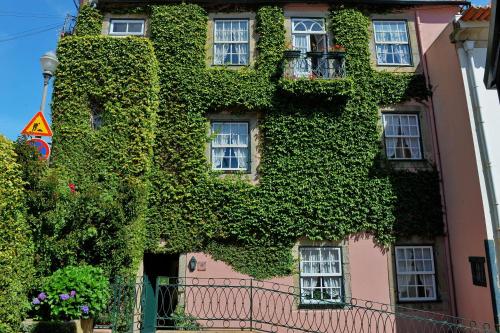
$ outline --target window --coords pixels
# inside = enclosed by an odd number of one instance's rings
[[[409,66],[411,65],[411,55],[406,21],[373,21],[374,32],[377,62],[378,65]]]
[[[144,35],[144,20],[111,20],[110,29],[109,35],[114,35],[121,36],[132,35],[137,35],[141,36]]]
[[[93,130],[97,130],[101,128],[102,126],[102,120],[103,110],[104,108],[101,102],[97,100],[93,99],[91,99],[90,104],[90,123],[91,127]]]
[[[396,260],[397,284],[398,290],[398,299],[401,301],[428,301],[437,299],[436,293],[435,274],[433,251],[432,246],[398,246],[395,248]]]
[[[214,29],[214,65],[248,65],[249,59],[249,20],[215,20]]]
[[[469,263],[470,261],[473,283],[474,285],[487,287],[485,265],[485,258],[483,257],[469,257]]]
[[[337,247],[300,247],[300,273],[301,303],[306,304],[322,304],[332,302],[340,302],[343,297],[342,285],[343,283],[342,268],[341,249]]]
[[[324,56],[311,58],[307,57],[307,52],[319,52],[326,55],[328,48],[328,40],[325,28],[325,22],[323,18],[294,18],[292,21],[292,39],[293,49],[301,51],[301,59],[295,64],[294,74],[298,76],[308,76],[319,69],[326,59]]]
[[[249,152],[249,124],[246,122],[212,122],[211,129],[212,132],[215,136],[212,142],[211,148],[212,170],[239,171],[247,171],[249,168],[248,158]]]
[[[422,159],[419,122],[417,114],[403,114],[385,113],[383,116],[383,121],[386,155],[388,159],[417,160]]]

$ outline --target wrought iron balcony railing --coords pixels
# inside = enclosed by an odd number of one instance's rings
[[[120,284],[113,286],[114,296],[107,313],[108,326],[115,332],[138,332],[148,333],[160,330],[191,330],[227,329],[274,333],[375,333],[441,333],[491,333],[495,331],[486,324],[482,325],[471,321],[438,313],[424,311],[352,298],[344,299],[340,302],[323,302],[312,307],[301,305],[301,293],[295,287],[269,282],[245,279],[225,279],[171,278],[159,277],[153,286],[148,281],[126,285]]]
[[[285,78],[316,78],[329,79],[342,78],[346,76],[345,61],[345,53],[331,52],[326,53],[320,52],[315,52],[301,53],[293,51],[288,51],[285,55],[284,69],[283,73]]]

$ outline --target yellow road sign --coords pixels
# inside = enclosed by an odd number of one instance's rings
[[[26,127],[25,127],[21,133],[21,134],[33,136],[52,136],[53,134],[42,112],[38,112],[30,121]]]

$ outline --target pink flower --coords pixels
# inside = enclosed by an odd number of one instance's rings
[[[75,184],[71,183],[68,184],[70,185],[68,185],[70,189],[71,193],[75,193],[76,192],[76,188]]]

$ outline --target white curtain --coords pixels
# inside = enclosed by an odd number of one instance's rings
[[[409,49],[407,45],[403,44],[395,44],[397,45],[393,45],[394,58],[394,62],[400,64],[410,64],[410,58]]]
[[[405,64],[410,65],[410,58],[409,49],[408,45],[404,44],[377,44],[376,48],[377,50],[377,60],[379,64]]]
[[[229,48],[230,44],[215,44],[214,61],[215,64],[220,65],[224,64],[227,61],[226,56],[229,51]]]
[[[415,156],[415,149],[411,147],[415,147],[415,142],[411,141],[415,139],[410,138],[411,134],[410,131],[410,127],[408,123],[408,118],[404,116],[395,119],[398,125],[398,135],[402,135],[406,137],[400,138],[397,145],[398,147],[402,148],[402,156],[398,156],[400,157],[409,158]]]
[[[323,278],[323,286],[325,289],[327,295],[326,296],[324,292],[323,294],[323,299],[329,300],[327,299],[334,300],[339,299],[341,296],[341,278],[339,277],[329,277],[327,278]]]
[[[306,52],[311,51],[309,50],[308,41],[309,35],[305,34],[294,34],[293,37],[293,49],[301,51],[301,58],[295,62],[294,74],[297,76],[308,76],[310,73],[310,60],[306,58]]]
[[[238,163],[238,168],[241,169],[247,169],[248,154],[248,150],[244,148],[236,148],[235,150],[234,148],[235,153]]]
[[[400,296],[400,298],[406,298],[410,297],[408,290],[408,286],[410,282],[411,275],[399,275],[397,276],[398,284],[398,289]]]
[[[213,148],[212,151],[212,164],[214,169],[218,169],[222,168],[223,152],[224,149],[222,148]]]

